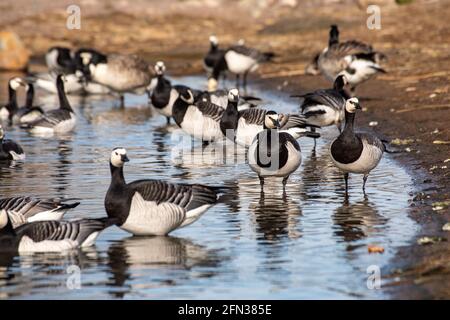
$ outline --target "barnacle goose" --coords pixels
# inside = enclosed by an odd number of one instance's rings
[[[273,52],[262,52],[256,49],[247,47],[243,45],[234,45],[227,49],[219,61],[214,66],[211,77],[208,80],[208,90],[212,91],[217,89],[218,82],[220,74],[228,70],[236,75],[236,85],[239,89],[239,81],[240,75],[243,75],[243,86],[245,89],[247,82],[247,76],[249,72],[253,72],[258,68],[260,63],[271,61],[274,56],[275,56]]]
[[[186,91],[188,87],[181,85],[172,85],[168,79],[164,77],[164,75],[166,68],[162,61],[158,61],[155,65],[154,69],[157,76],[157,82],[155,87],[152,91],[150,98],[152,104],[156,111],[162,115],[166,117],[168,125],[170,123],[170,119],[173,113],[173,107],[175,102],[178,98],[180,94],[180,91]],[[190,89],[191,91],[196,93],[198,91]]]
[[[18,109],[15,113],[13,117],[13,122],[17,122],[21,124],[35,121],[43,116],[44,112],[42,108],[38,106],[33,105],[34,97],[34,85],[31,83],[27,83],[26,90],[27,91],[26,96],[26,101],[25,106]]]
[[[0,161],[20,160],[24,160],[25,158],[25,154],[22,148],[19,144],[12,140],[6,139],[4,139],[4,131],[1,125],[0,126]]]
[[[220,126],[220,120],[225,111],[223,108],[208,101],[200,100],[195,103],[194,95],[190,89],[180,90],[180,95],[173,107],[173,117],[178,126],[186,132],[195,138],[202,140],[204,144],[211,142],[217,141],[223,138],[222,132]]]
[[[129,161],[126,150],[122,148],[116,148],[112,151],[110,160],[111,178],[111,183],[105,198],[105,206],[107,214],[111,218],[117,219],[116,224],[124,230],[136,235],[165,235],[178,228],[187,226],[197,220],[203,213],[217,202],[217,193],[221,189],[197,184],[192,185],[171,183],[160,180],[140,180],[129,183],[125,182],[123,171],[124,162]]]
[[[62,73],[66,74],[67,73],[71,73],[75,72],[75,66],[73,58],[74,58],[74,54],[69,48],[63,47],[52,47],[48,49],[48,50],[45,56],[45,60],[48,68],[50,72]]]
[[[290,175],[300,166],[302,157],[300,146],[294,137],[288,131],[277,131],[280,126],[279,115],[273,111],[269,111],[265,114],[263,126],[264,130],[260,131],[256,136],[248,150],[248,159],[250,168],[257,174],[260,180],[261,188],[264,184],[264,178],[272,176],[279,177],[283,177],[283,186],[284,188]],[[298,135],[303,135],[316,138],[320,136],[318,133],[311,132],[304,128],[295,128]]]
[[[14,229],[8,214],[3,208],[0,212],[0,251],[5,252],[31,253],[42,252],[59,252],[86,247],[94,245],[96,239],[101,231],[114,223],[111,219],[104,218],[98,219],[82,219],[70,221],[38,221],[25,224]]]
[[[324,127],[334,125],[338,126],[339,132],[341,131],[341,124],[344,118],[344,112],[346,99],[350,98],[349,94],[346,92],[345,87],[347,83],[345,76],[341,75],[335,79],[333,89],[321,89],[302,95],[292,95],[292,97],[298,97],[303,98],[302,104],[300,105],[301,111],[309,123],[313,124],[320,127]],[[314,127],[311,131],[315,131]]]
[[[57,74],[52,72],[50,73],[42,73],[32,74],[27,77],[28,83],[35,83],[36,87],[50,93],[57,94],[58,90],[56,84],[56,80]],[[65,80],[64,90],[66,94],[81,94],[83,91],[83,82],[82,75],[75,73],[71,73],[67,74],[64,74]]]
[[[36,133],[63,133],[71,131],[75,127],[76,123],[76,115],[71,107],[64,91],[64,75],[58,75],[56,79],[56,85],[58,89],[58,93],[60,108],[46,112],[36,121],[24,124],[23,127],[30,129],[31,132]]]
[[[27,84],[24,80],[18,77],[13,77],[8,82],[8,103],[0,108],[0,121],[7,121],[12,122],[14,114],[16,113],[19,108],[17,101],[17,91],[19,88],[21,86],[26,88]]]
[[[80,204],[79,202],[65,203],[65,201],[58,199],[42,199],[26,196],[15,196],[17,197],[4,198],[0,198],[0,210],[3,209],[7,211],[11,220],[13,227],[16,228],[23,224],[36,221],[57,220],[61,220],[64,214],[69,210],[76,207]]]
[[[361,109],[357,98],[351,98],[346,101],[345,110],[345,127],[341,134],[332,143],[330,149],[330,153],[332,160],[337,167],[342,170],[344,174],[346,195],[348,192],[348,179],[349,173],[353,173],[364,174],[363,181],[363,190],[365,194],[365,185],[369,174],[379,163],[385,150],[383,142],[374,135],[365,133],[355,133],[353,128],[354,124],[355,113],[357,109]]]
[[[208,76],[211,75],[214,67],[222,57],[224,55],[225,51],[226,50],[220,49],[219,48],[219,43],[218,38],[214,35],[209,36],[210,48],[203,60],[204,63],[204,67],[207,72]]]
[[[106,55],[92,49],[79,49],[75,55],[76,67],[83,72],[88,81],[92,81],[107,87],[120,95],[121,106],[124,107],[124,94],[128,92],[139,94],[143,94],[147,91],[147,87],[151,81],[151,76],[148,64],[142,59],[136,55],[110,54]]]
[[[256,108],[238,111],[237,106],[239,99],[239,93],[237,89],[231,89],[228,94],[228,105],[220,121],[220,127],[224,135],[229,139],[243,146],[250,146],[258,133],[264,129],[264,123],[267,110]],[[314,126],[308,123],[303,115],[297,114],[280,114],[279,116],[281,129],[289,131],[294,137],[296,139],[300,137],[296,129]]]
[[[344,42],[339,42],[339,33],[337,25],[332,25],[330,31],[329,42],[328,47],[324,49],[318,58],[318,65],[320,70],[330,81],[334,81],[337,76],[341,74],[345,75],[353,91],[357,85],[367,80],[379,72],[383,73],[387,72],[380,66],[380,62],[385,59],[385,55],[379,52],[373,51],[372,46],[358,41],[353,40]]]
[[[320,74],[320,70],[318,65],[318,61],[320,53],[317,53],[313,58],[311,62],[306,65],[305,70],[305,74],[310,75],[316,75]]]
[[[200,94],[197,100],[207,101],[226,109],[228,102],[228,90],[216,90],[214,91],[205,91]],[[252,96],[239,96],[238,111],[256,107],[263,101],[260,98]]]

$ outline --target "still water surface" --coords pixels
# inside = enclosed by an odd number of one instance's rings
[[[201,143],[195,142],[193,154],[179,153],[179,141],[171,136],[176,127],[166,127],[164,118],[150,111],[146,97],[127,95],[125,110],[118,109],[118,101],[110,97],[69,98],[79,118],[76,129],[72,134],[52,138],[34,137],[17,128],[7,128],[7,137],[19,141],[27,153],[26,162],[0,168],[0,196],[30,195],[45,197],[81,198],[81,205],[67,214],[66,219],[78,217],[101,217],[105,215],[103,200],[110,181],[108,160],[112,147],[126,146],[131,162],[124,168],[127,181],[144,178],[163,179],[169,181],[229,186],[232,190],[222,202],[209,210],[199,221],[166,237],[133,237],[116,227],[109,228],[101,234],[95,247],[65,254],[39,254],[10,257],[0,254],[0,298],[31,299],[104,299],[115,298],[138,299],[223,299],[387,298],[382,290],[368,290],[366,269],[372,264],[384,268],[400,246],[407,245],[417,230],[415,223],[407,217],[409,193],[412,189],[412,180],[387,154],[369,178],[366,197],[361,193],[362,176],[353,176],[350,181],[350,200],[345,202],[342,176],[330,161],[327,151],[332,138],[338,133],[336,128],[325,128],[314,153],[312,139],[300,139],[303,155],[303,164],[290,178],[284,194],[280,180],[267,180],[264,193],[260,192],[259,180],[245,163],[242,150],[238,150],[236,160],[224,163],[219,156],[202,155]],[[251,94],[264,98],[266,107],[283,112],[296,111],[298,101],[253,87]],[[81,268],[81,289],[71,289],[67,286],[72,264]],[[203,86],[205,79],[197,77],[186,77],[174,80],[195,87]],[[39,101],[47,106],[57,105],[57,97],[40,92]],[[385,247],[385,254],[368,254],[367,244],[376,244]],[[6,79],[1,78],[0,86],[6,87]],[[190,146],[183,145],[183,150],[191,150]]]

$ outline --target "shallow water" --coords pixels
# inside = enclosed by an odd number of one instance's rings
[[[332,138],[337,134],[337,128],[325,128],[314,153],[312,139],[300,139],[303,155],[302,166],[291,176],[284,194],[280,179],[267,179],[264,193],[260,193],[259,180],[246,164],[242,150],[237,151],[236,161],[225,161],[218,155],[202,154],[201,143],[195,142],[193,154],[180,151],[180,141],[173,138],[174,126],[166,128],[164,118],[149,111],[146,97],[128,95],[126,99],[127,109],[116,108],[118,102],[111,97],[69,98],[79,118],[75,133],[52,138],[34,137],[17,128],[7,128],[7,137],[20,142],[27,153],[26,162],[0,168],[0,196],[29,195],[45,197],[81,198],[81,205],[67,214],[65,218],[105,216],[103,200],[110,181],[108,160],[112,147],[126,146],[131,162],[124,168],[127,181],[144,178],[228,186],[232,190],[222,202],[209,210],[199,221],[166,237],[133,237],[116,227],[111,227],[101,234],[94,248],[62,254],[39,254],[10,257],[0,254],[0,298],[41,299],[99,299],[116,298],[139,299],[220,299],[255,298],[259,299],[350,298],[387,298],[382,290],[370,290],[367,286],[367,268],[374,265],[384,269],[399,247],[408,243],[418,228],[407,216],[409,193],[412,189],[412,180],[387,154],[369,177],[366,197],[361,193],[362,176],[352,176],[350,180],[350,198],[348,204],[344,200],[343,178],[330,161],[327,151]],[[266,107],[284,112],[297,110],[297,101],[253,87],[251,94],[264,98]],[[202,78],[186,77],[175,81],[198,87],[205,82]],[[80,268],[81,289],[71,289],[74,277],[72,267]],[[384,254],[368,254],[367,244],[376,244],[385,247]],[[47,105],[56,105],[56,97],[40,93],[40,99]],[[190,145],[182,145],[181,150],[191,150]],[[6,87],[6,81],[2,79],[0,86]]]

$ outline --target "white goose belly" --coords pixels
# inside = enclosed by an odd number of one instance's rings
[[[356,85],[367,80],[371,77],[377,73],[377,70],[372,67],[380,68],[380,66],[373,62],[365,60],[354,60],[349,66],[349,68],[354,69],[355,73],[351,74],[348,72],[342,72],[346,77],[350,85]]]
[[[220,123],[209,117],[204,116],[197,107],[193,106],[189,106],[184,116],[183,121],[181,124],[181,128],[186,132],[192,136],[203,141],[215,141],[219,140],[223,137],[222,133],[220,129]]]
[[[242,74],[246,72],[256,68],[257,64],[257,63],[253,58],[237,53],[233,51],[228,51],[225,55],[225,59],[227,63],[228,69],[233,73],[238,74]]]
[[[344,116],[344,112],[340,112],[335,109],[325,105],[318,105],[314,106],[308,107],[304,110],[303,115],[309,112],[322,110],[326,113],[308,116],[308,123],[321,127],[330,126],[335,124],[339,124],[343,120]]]
[[[288,159],[286,163],[283,167],[279,168],[276,163],[272,162],[272,165],[276,167],[272,168],[265,168],[258,166],[256,156],[256,150],[257,144],[255,141],[250,147],[248,153],[248,159],[250,168],[260,176],[263,177],[275,176],[276,177],[285,177],[289,175],[296,170],[297,170],[300,165],[302,160],[301,151],[296,149],[290,142],[287,143]]]
[[[238,126],[236,130],[236,135],[235,142],[243,146],[250,146],[252,143],[257,134],[263,130],[263,126],[261,125],[251,124],[247,124],[243,118],[241,118],[240,120],[239,118]]]
[[[382,157],[383,151],[377,147],[369,144],[363,140],[363,150],[359,158],[355,161],[351,163],[345,164],[339,162],[335,160],[330,152],[332,160],[336,166],[340,169],[345,172],[357,173],[364,174],[368,173],[376,167],[380,161]]]
[[[165,235],[181,226],[187,216],[184,209],[172,203],[162,203],[158,204],[154,201],[145,201],[137,191],[132,199],[129,214],[125,222],[119,227],[135,235]]]
[[[157,107],[153,108],[160,114],[167,117],[171,117],[173,113],[173,106],[179,95],[178,91],[174,89],[171,89],[170,94],[169,101],[167,105],[165,107],[161,108],[155,108]]]

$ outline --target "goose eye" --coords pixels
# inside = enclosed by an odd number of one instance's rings
[[[116,155],[119,155],[117,154],[119,153],[115,152]]]

